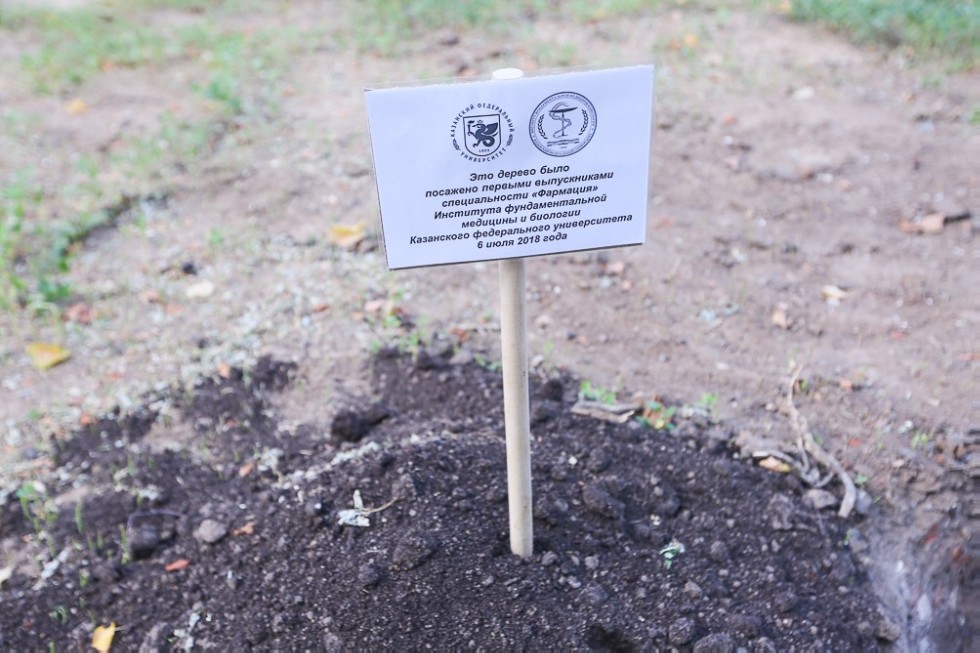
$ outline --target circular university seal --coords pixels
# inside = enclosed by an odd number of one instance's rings
[[[535,146],[541,151],[551,156],[569,156],[583,149],[590,141],[595,133],[597,122],[596,110],[591,102],[583,95],[573,92],[561,92],[550,96],[540,103],[532,114],[529,124],[530,137]]]
[[[482,102],[468,105],[458,112],[451,123],[450,135],[454,149],[463,157],[471,161],[478,162],[493,160],[499,158],[513,142],[514,125],[508,114],[497,104],[490,102]]]

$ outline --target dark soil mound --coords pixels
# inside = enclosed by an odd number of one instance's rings
[[[378,396],[339,414],[331,430],[310,424],[286,428],[277,420],[268,398],[292,376],[292,367],[265,360],[260,375],[237,372],[200,382],[166,428],[195,435],[191,448],[155,451],[144,440],[160,407],[101,421],[63,446],[49,486],[7,498],[0,523],[2,538],[36,542],[44,579],[28,575],[22,563],[0,594],[0,649],[87,648],[94,624],[120,624],[114,645],[120,650],[158,650],[184,646],[245,649],[375,650],[390,649],[683,650],[872,650],[895,634],[848,549],[847,524],[803,505],[794,480],[735,459],[722,441],[687,427],[687,439],[631,423],[619,426],[570,413],[577,386],[569,379],[532,383],[535,556],[522,561],[509,553],[500,374],[474,365],[450,365],[438,356],[381,356],[373,362]]]

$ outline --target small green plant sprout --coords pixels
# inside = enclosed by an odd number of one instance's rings
[[[922,431],[916,431],[910,441],[911,446],[915,449],[925,448],[929,446],[930,439],[929,435]]]
[[[854,477],[854,484],[858,487],[862,487],[869,481],[869,477],[862,473],[858,472]]]
[[[579,392],[579,397],[584,400],[591,401],[595,401],[604,404],[610,405],[616,403],[617,399],[617,392],[613,389],[607,389],[597,385],[593,385],[590,381],[586,380],[581,382]]]
[[[35,481],[25,481],[15,493],[19,501],[24,516],[29,520],[36,535],[40,536],[44,529],[52,525],[57,515],[57,510],[46,496],[46,489],[42,483]]]
[[[49,617],[56,622],[61,625],[65,625],[68,620],[68,612],[67,608],[63,605],[59,605],[53,610],[49,613]]]
[[[717,394],[713,393],[703,393],[696,406],[709,412],[709,414],[713,412],[718,400]]]
[[[77,531],[79,535],[84,535],[83,507],[83,503],[79,500],[76,504],[74,515],[74,520]]]
[[[672,540],[669,544],[660,549],[659,553],[664,557],[664,565],[668,570],[671,568],[674,558],[685,552],[685,546],[678,541]]]
[[[642,415],[637,419],[641,424],[652,429],[672,431],[676,426],[673,420],[676,412],[676,407],[672,406],[665,406],[662,402],[657,399],[651,399],[644,403]]]

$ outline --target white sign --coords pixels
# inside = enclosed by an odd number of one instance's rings
[[[654,72],[652,65],[507,80],[368,90],[366,96],[388,268],[393,269],[532,256],[644,243],[645,238]]]

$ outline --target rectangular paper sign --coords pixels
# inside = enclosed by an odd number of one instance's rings
[[[642,244],[645,239],[654,73],[652,65],[528,78],[366,91],[366,100],[379,194],[383,236],[389,269],[544,255],[600,248]]]

